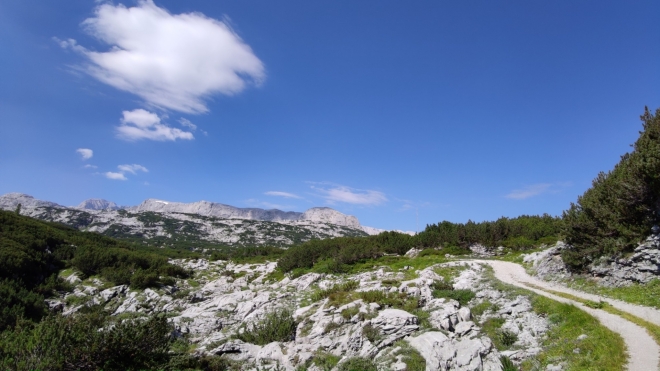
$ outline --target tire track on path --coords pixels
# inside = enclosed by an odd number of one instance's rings
[[[627,371],[643,371],[658,370],[660,365],[660,347],[644,328],[621,317],[598,309],[590,308],[579,302],[554,295],[541,289],[564,292],[586,300],[597,301],[605,299],[599,296],[585,293],[543,281],[529,275],[521,265],[509,262],[492,260],[469,260],[471,261],[489,265],[494,269],[495,277],[503,282],[519,287],[560,302],[573,304],[598,319],[604,326],[621,335],[627,347],[628,357]],[[607,298],[607,302],[616,308],[642,318],[656,324],[660,324],[660,311],[653,308],[634,305]],[[543,289],[528,286],[525,284],[531,284]]]

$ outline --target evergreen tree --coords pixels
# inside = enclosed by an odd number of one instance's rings
[[[634,249],[637,243],[651,233],[651,228],[660,221],[660,108],[653,115],[646,107],[641,119],[644,127],[631,152],[623,155],[619,163],[608,173],[601,172],[594,180],[592,185],[563,215],[565,226],[566,241],[571,247],[563,253],[564,260],[575,269],[582,268],[597,258],[604,255],[610,256]]]

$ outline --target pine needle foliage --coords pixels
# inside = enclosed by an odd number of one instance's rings
[[[644,239],[651,231],[652,226],[660,223],[660,108],[654,114],[646,108],[641,117],[643,128],[638,139],[633,145],[633,150],[623,155],[619,163],[609,173],[602,172],[593,180],[592,187],[582,195],[563,213],[566,241],[571,247],[562,253],[563,260],[578,271],[601,256],[613,256],[633,250],[637,243]]]

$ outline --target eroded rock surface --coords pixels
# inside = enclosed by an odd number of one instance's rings
[[[222,261],[178,260],[173,262],[195,272],[193,279],[177,281],[176,285],[137,291],[124,286],[106,287],[98,280],[75,280],[75,290],[64,297],[49,301],[50,307],[68,314],[74,313],[85,305],[100,304],[117,316],[130,319],[157,312],[166,314],[175,329],[176,336],[184,336],[196,345],[196,353],[225,357],[244,364],[244,369],[278,369],[293,370],[304,365],[310,370],[320,370],[312,361],[317,354],[328,354],[338,358],[340,363],[352,357],[363,357],[374,360],[380,370],[407,369],[400,349],[407,348],[415,350],[426,360],[427,370],[500,370],[500,353],[481,326],[492,317],[501,319],[503,329],[516,334],[517,341],[506,354],[517,363],[538,353],[540,339],[547,329],[547,322],[536,315],[525,297],[508,298],[506,294],[494,289],[484,277],[486,270],[477,263],[446,263],[413,272],[409,269],[397,271],[384,267],[368,272],[350,275],[333,275],[309,273],[296,278],[272,279],[277,263],[253,264],[238,264]],[[235,335],[264,319],[268,314],[280,309],[290,310],[297,324],[295,335],[288,341],[258,345],[239,340]],[[445,280],[438,272],[444,269],[453,269],[460,274],[452,281],[455,290],[472,290],[476,293],[469,305],[461,306],[457,300],[434,296],[434,285]],[[364,299],[376,296],[375,291],[401,299],[417,308],[407,310]],[[320,291],[350,281],[355,282],[343,297],[323,296],[318,301]],[[475,317],[469,307],[491,302],[489,309]]]

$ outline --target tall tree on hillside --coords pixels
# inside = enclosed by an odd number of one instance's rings
[[[571,246],[562,254],[565,261],[574,268],[580,269],[598,257],[605,255],[609,256],[632,250],[638,242],[651,233],[652,226],[660,222],[660,108],[653,115],[646,106],[644,114],[640,117],[643,123],[643,129],[633,147],[633,151],[622,156],[620,162],[608,173],[601,172],[594,180],[591,188],[578,198],[577,203],[571,203],[571,207],[563,213],[566,241]]]

